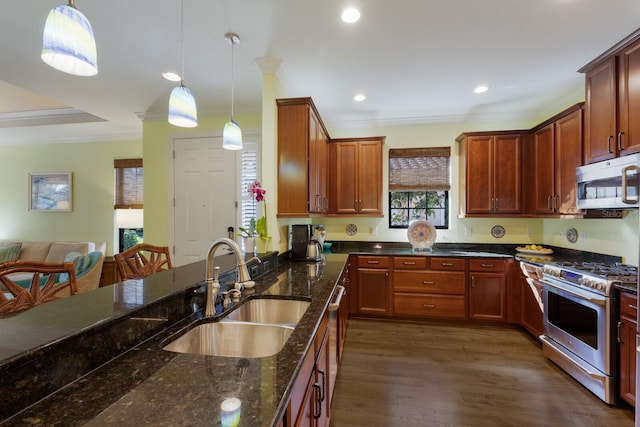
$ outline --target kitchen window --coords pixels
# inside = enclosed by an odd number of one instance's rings
[[[437,228],[448,229],[449,219],[450,161],[450,147],[431,147],[429,148],[393,149],[389,150],[389,228],[408,228],[411,221],[418,220],[428,220]]]

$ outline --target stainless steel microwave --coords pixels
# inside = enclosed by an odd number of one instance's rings
[[[626,209],[639,207],[640,153],[639,153],[578,167],[576,171],[577,185],[577,208],[582,209]]]

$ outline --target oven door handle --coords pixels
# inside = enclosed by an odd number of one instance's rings
[[[592,298],[582,295],[578,293],[559,286],[555,285],[548,281],[543,281],[544,285],[546,285],[571,295],[582,300],[587,301],[596,305],[605,306],[605,299],[600,299]]]

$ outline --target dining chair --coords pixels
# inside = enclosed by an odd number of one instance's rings
[[[167,269],[173,269],[169,249],[167,246],[157,246],[145,243],[140,243],[118,254],[114,255],[120,278],[123,281],[129,279],[137,279],[145,277],[153,273]]]
[[[75,273],[74,262],[56,263],[18,260],[0,263],[0,314],[11,314],[53,300],[78,293]],[[25,274],[31,274],[31,279],[18,280],[19,276],[23,278]],[[62,273],[67,275],[64,280],[58,281]]]

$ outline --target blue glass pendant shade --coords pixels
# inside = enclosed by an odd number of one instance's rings
[[[176,126],[183,127],[197,127],[197,110],[195,100],[190,90],[183,85],[181,85],[174,88],[171,93],[169,103],[168,122]]]
[[[223,143],[222,148],[229,150],[240,150],[243,148],[242,139],[242,132],[240,127],[238,123],[232,120],[225,124],[223,132]]]

